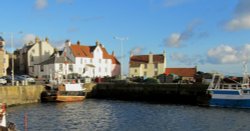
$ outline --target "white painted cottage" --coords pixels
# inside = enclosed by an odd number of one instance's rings
[[[115,76],[120,75],[120,64],[119,62],[114,55],[114,53],[111,55],[107,52],[103,45],[98,42],[97,41],[95,46],[89,46],[81,45],[79,41],[75,44],[71,44],[71,43],[68,39],[65,43],[65,47],[62,53],[61,54],[57,53],[47,60],[36,65],[34,69],[38,71],[37,74],[40,77],[47,77],[52,74],[52,78],[61,78],[67,74],[73,74],[82,77],[92,77],[90,78],[96,77]]]

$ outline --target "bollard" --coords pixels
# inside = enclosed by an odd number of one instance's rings
[[[16,86],[19,86],[19,81],[16,81]]]

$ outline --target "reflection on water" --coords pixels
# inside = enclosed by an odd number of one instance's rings
[[[236,130],[250,130],[250,109],[239,109],[217,108],[210,108],[182,105],[150,104],[146,103],[130,102],[107,100],[100,100],[88,99],[83,102],[65,103],[41,103],[12,107],[8,108],[8,117],[10,121],[14,121],[20,130],[24,130],[24,114],[27,113],[28,117],[28,130],[31,131],[89,131],[139,131],[137,130],[146,131],[144,130],[153,131],[164,131],[168,130],[179,131],[184,131],[188,130],[197,131],[210,130],[214,131],[229,130],[235,131]]]

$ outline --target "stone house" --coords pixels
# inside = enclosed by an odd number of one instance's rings
[[[162,54],[154,54],[150,53],[147,55],[132,55],[130,56],[129,69],[129,76],[132,77],[145,77],[143,78],[151,77],[155,77],[159,75],[164,73],[165,72],[166,64],[166,53],[164,50]]]

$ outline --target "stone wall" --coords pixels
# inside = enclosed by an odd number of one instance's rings
[[[93,87],[93,89],[88,95],[89,98],[111,99],[126,100],[130,100],[134,101],[135,100],[153,102],[173,103],[178,104],[207,105],[208,103],[209,97],[206,92],[208,85],[194,84],[124,84],[104,83],[100,83]]]
[[[0,86],[0,102],[5,103],[9,106],[14,105],[24,104],[28,103],[32,103],[40,101],[40,95],[43,90],[44,90],[44,86],[42,85],[28,85],[26,86]]]

